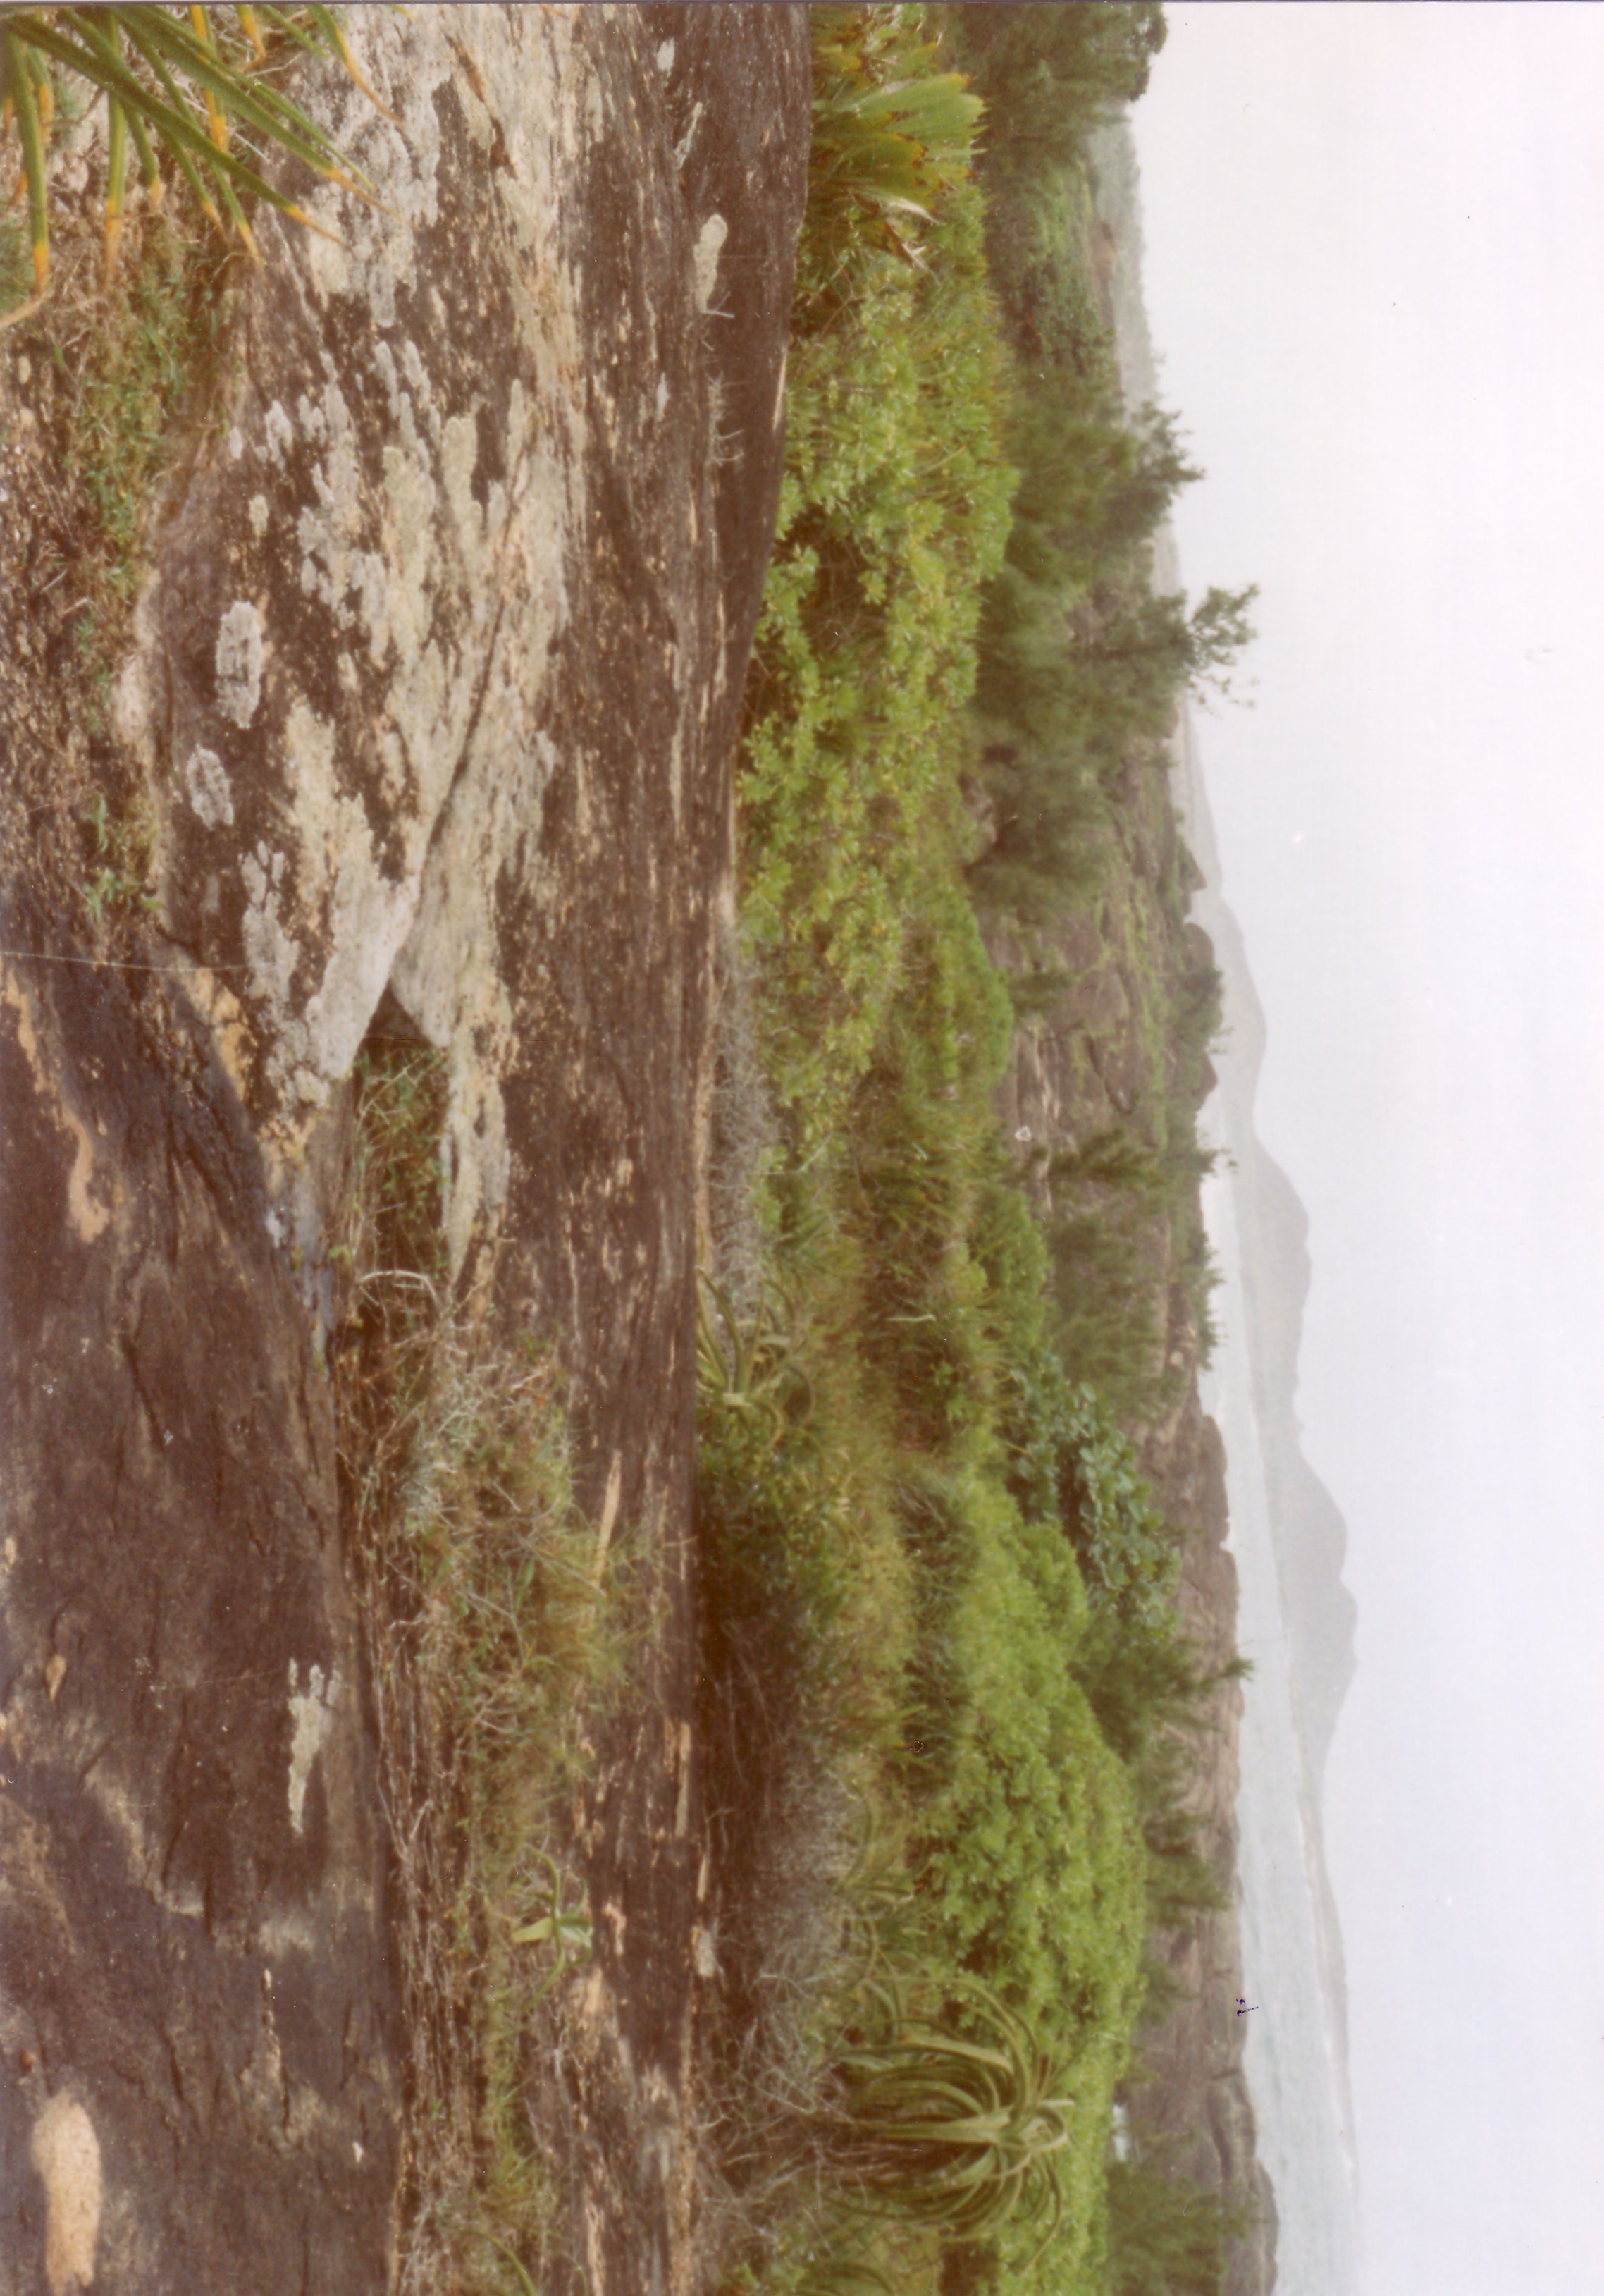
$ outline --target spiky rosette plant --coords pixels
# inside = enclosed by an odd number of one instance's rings
[[[776,1439],[811,1414],[813,1390],[798,1359],[797,1341],[784,1296],[770,1279],[763,1282],[750,1321],[743,1320],[727,1292],[704,1271],[699,1271],[698,1377],[703,1402],[764,1425]]]
[[[299,49],[335,58],[381,111],[385,109],[357,67],[334,12],[326,6],[0,5],[0,154],[20,146],[20,167],[5,191],[8,206],[26,190],[33,277],[32,297],[0,322],[10,324],[38,307],[50,286],[50,204],[45,152],[58,115],[58,86],[104,97],[107,112],[105,262],[108,279],[115,270],[131,182],[135,167],[152,207],[162,201],[164,158],[214,226],[256,252],[246,202],[259,199],[311,229],[322,229],[295,200],[266,180],[261,166],[272,150],[293,154],[320,176],[370,200],[373,187],[319,126],[274,82],[274,70]]]
[[[1041,2248],[1051,2241],[1062,2218],[1056,2157],[1070,2144],[1070,2100],[1054,2094],[1060,2074],[1019,2018],[986,1988],[971,1981],[964,1988],[962,2032],[947,2014],[921,2014],[904,1985],[875,1981],[863,1987],[864,2028],[836,2053],[830,2070],[834,2098],[821,2131],[845,2199],[864,2213],[934,2227],[967,2242],[988,2240],[1010,2222],[1045,2222]]]
[[[908,6],[816,6],[811,12],[814,60],[814,128],[810,189],[814,224],[853,215],[872,240],[910,260],[919,260],[908,234],[932,218],[945,191],[969,173],[982,104],[959,73],[931,71],[939,43],[923,37],[923,10]]]

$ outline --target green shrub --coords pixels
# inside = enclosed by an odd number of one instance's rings
[[[847,1097],[870,1062],[903,973],[908,917],[928,873],[945,871],[962,744],[960,716],[973,690],[980,586],[1002,560],[1011,480],[996,438],[1004,373],[994,316],[985,283],[980,195],[968,181],[949,182],[917,263],[887,247],[855,212],[810,214],[801,249],[788,397],[787,469],[751,682],[741,785],[743,930],[758,970],[765,1039],[777,1098],[805,1155],[845,1130]],[[896,11],[903,72],[934,69],[915,11]]]
[[[1109,2171],[1109,2251],[1101,2284],[1104,2296],[1223,2296],[1230,2242],[1240,2238],[1248,2227],[1248,2211],[1228,2197],[1207,2192],[1185,2177],[1163,2174],[1134,2161],[1111,2163]]]

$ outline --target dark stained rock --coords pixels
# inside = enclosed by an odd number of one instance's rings
[[[780,485],[782,357],[809,135],[807,20],[797,8],[495,9],[361,12],[354,35],[399,133],[331,71],[307,95],[375,179],[384,211],[299,185],[340,244],[263,222],[266,265],[244,294],[237,381],[163,523],[118,701],[120,759],[156,816],[160,917],[120,951],[154,973],[5,958],[0,978],[0,1502],[4,1506],[0,2104],[3,2296],[86,2285],[354,2296],[389,2278],[398,2145],[397,2006],[368,1707],[338,1515],[326,1341],[339,1303],[335,1240],[353,1061],[376,1021],[440,1047],[447,1072],[446,1232],[456,1278],[494,1267],[493,1321],[556,1342],[571,1378],[579,1488],[603,1539],[631,1542],[643,1605],[634,1674],[585,1817],[598,1956],[574,1997],[569,2104],[584,2202],[576,2237],[595,2296],[690,2285],[693,2162],[687,2117],[697,1872],[691,1536],[697,1179],[705,1145],[719,921],[729,901],[729,758]],[[31,900],[16,839],[0,849],[1,946],[69,958],[94,953],[84,919]],[[4,693],[19,786],[43,787],[75,700],[34,675]]]
[[[267,1232],[259,1165],[218,1073],[185,1091],[117,973],[6,959],[0,966],[0,1505],[4,1510],[0,1773],[0,2288],[61,2295],[71,2258],[90,2259],[106,2285],[385,2288],[397,2161],[394,1997],[382,1922],[383,1852],[333,1495],[331,1415],[305,1312]],[[5,947],[47,946],[48,921],[19,898],[4,909]]]

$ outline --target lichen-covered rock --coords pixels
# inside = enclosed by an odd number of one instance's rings
[[[593,2294],[688,2285],[692,2184],[686,2114],[697,1862],[691,1633],[695,1218],[721,914],[728,913],[729,758],[779,487],[784,338],[809,132],[806,12],[760,7],[361,11],[352,34],[395,126],[331,70],[302,90],[373,178],[379,205],[297,186],[338,242],[262,222],[266,262],[244,295],[237,382],[158,534],[115,723],[157,822],[160,922],[110,970],[63,915],[29,898],[22,849],[5,851],[0,988],[0,2292],[227,2288],[358,2296],[390,2277],[400,2099],[381,1820],[338,1509],[325,1346],[340,1308],[336,1234],[352,1065],[377,1020],[441,1048],[448,1081],[446,1232],[454,1275],[488,1271],[502,1328],[554,1340],[571,1374],[580,1491],[604,1537],[634,1542],[648,1605],[633,1685],[585,1820],[599,1949],[582,1998],[570,2096],[585,2204],[579,2236]],[[7,737],[34,779],[74,697],[41,676],[6,689]]]

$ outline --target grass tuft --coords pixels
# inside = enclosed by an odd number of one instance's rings
[[[480,1293],[454,1300],[446,1282],[439,1224],[445,1089],[444,1057],[428,1048],[389,1046],[364,1054],[356,1078],[352,1209],[346,1246],[351,1311],[336,1355],[347,1517],[363,1580],[393,1872],[408,2050],[401,2296],[451,2286],[475,2296],[506,2288],[509,2255],[537,2277],[567,2243],[561,2182],[531,2122],[529,2101],[561,2042],[560,1980],[590,1945],[582,1887],[566,1862],[567,1808],[587,1751],[586,1719],[617,1671],[618,1646],[610,1581],[597,1567],[593,1535],[572,1501],[561,1382],[549,1355],[497,1334]]]

